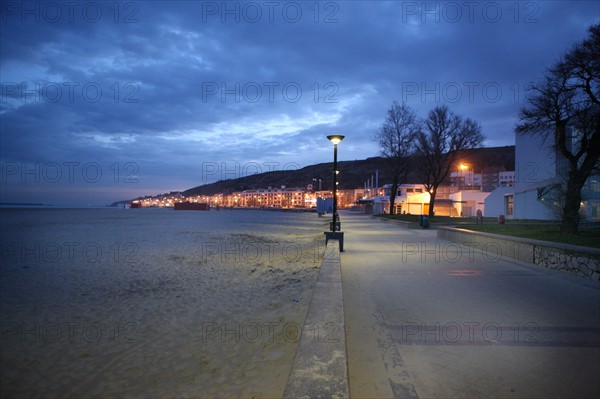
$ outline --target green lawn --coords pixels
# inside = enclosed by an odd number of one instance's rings
[[[505,225],[493,224],[485,225],[487,224],[479,225],[472,224],[470,225],[462,225],[458,227],[470,230],[526,238],[556,242],[600,248],[600,228],[583,228],[579,230],[581,234],[579,237],[571,235],[564,236],[560,234],[559,225],[529,224],[511,224]]]
[[[600,228],[596,228],[584,227],[580,229],[581,236],[564,236],[560,234],[558,221],[530,220],[519,220],[507,219],[505,225],[498,224],[496,218],[483,218],[483,225],[477,225],[475,218],[448,217],[446,216],[435,216],[430,219],[430,223],[434,223],[438,225],[447,225],[471,230],[518,237],[549,241],[600,248]],[[418,223],[419,215],[412,215],[405,214],[401,215],[375,215],[383,218],[400,220],[410,222]]]
[[[418,215],[412,215],[408,214],[400,215],[379,214],[378,215],[374,215],[374,216],[388,219],[393,219],[406,221],[411,222],[418,222]]]
[[[429,218],[430,224],[431,222],[440,223],[456,223],[473,222],[476,220],[473,218],[465,218],[442,216],[436,216]],[[393,215],[385,214],[375,215],[375,216],[383,218],[406,221],[409,222],[419,222],[419,215],[407,214]],[[486,218],[488,219],[492,220],[492,218]]]
[[[476,222],[476,217],[459,217],[439,216],[435,216],[429,219],[430,223],[436,223],[452,225],[457,224],[471,224]],[[419,222],[419,215],[404,214],[398,215],[381,214],[375,216],[383,218],[399,220],[410,222]],[[546,224],[558,223],[555,221],[533,220],[523,219],[519,220],[507,219],[505,223],[510,224],[533,223]],[[483,217],[484,224],[490,224],[497,223],[497,218],[491,217]]]

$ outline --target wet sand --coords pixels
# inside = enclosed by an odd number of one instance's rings
[[[57,397],[282,397],[322,257],[324,247],[323,232],[327,221],[313,214],[246,211],[177,212],[165,209],[103,210],[2,210],[1,249],[2,372],[0,381],[2,397],[44,396]]]

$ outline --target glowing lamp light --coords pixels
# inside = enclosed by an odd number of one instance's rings
[[[335,145],[339,144],[345,137],[346,136],[340,135],[330,135],[326,137],[329,140]]]

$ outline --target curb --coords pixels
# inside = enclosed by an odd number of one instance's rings
[[[481,250],[486,251],[490,249],[493,256],[501,256],[512,260],[556,270],[562,270],[596,281],[600,281],[600,249],[596,248],[509,236],[491,233],[475,231],[454,227],[440,227],[437,231],[437,238],[443,239],[471,247],[477,247]]]
[[[330,240],[327,245],[323,261],[311,300],[308,311],[285,390],[284,398],[349,398],[348,368],[345,333],[339,242],[335,240]]]

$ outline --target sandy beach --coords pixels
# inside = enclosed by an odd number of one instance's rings
[[[176,212],[170,209],[115,210],[1,210],[1,308],[2,314],[1,397],[282,397],[324,248],[323,232],[328,221],[311,213],[294,213],[247,211]]]

